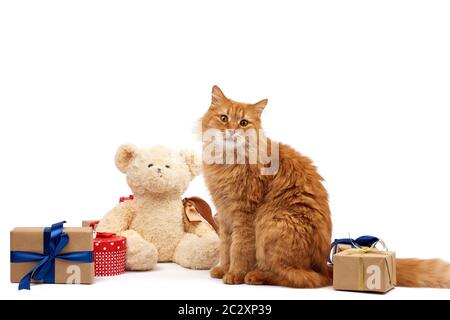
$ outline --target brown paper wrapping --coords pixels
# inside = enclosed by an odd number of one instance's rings
[[[333,287],[337,290],[364,291],[371,292],[379,292],[383,293],[392,289],[396,284],[396,275],[395,252],[382,251],[372,248],[363,248],[361,249],[348,249],[335,254],[333,258]]]
[[[336,249],[335,255],[336,254],[340,252],[345,250],[353,248],[352,247],[352,245],[344,244],[337,244]]]
[[[10,233],[10,251],[26,251],[30,252],[43,253],[43,246],[44,228],[38,227],[22,227],[14,228]],[[80,270],[80,283],[85,284],[92,284],[94,275],[94,263],[79,263],[55,258],[55,283],[77,283],[76,273]],[[69,237],[69,243],[60,253],[64,253],[80,251],[93,251],[93,238],[92,229],[85,227],[81,228],[65,227],[64,231]],[[37,262],[25,262],[21,263],[11,263],[11,283],[18,283],[22,278]],[[33,283],[40,282],[32,280]]]
[[[98,220],[83,220],[82,223],[82,227],[91,227],[91,223],[96,222],[98,222]]]

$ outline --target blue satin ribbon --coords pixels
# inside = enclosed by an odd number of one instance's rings
[[[364,235],[364,236],[359,237],[356,239],[349,238],[335,239],[333,243],[331,245],[331,250],[330,254],[328,258],[328,262],[329,264],[333,264],[332,256],[336,253],[337,247],[340,243],[341,244],[349,245],[354,248],[363,247],[375,247],[376,245],[380,240],[379,238],[372,236],[368,235]]]
[[[11,256],[10,261],[16,263],[37,261],[37,263],[21,280],[19,284],[19,290],[25,289],[29,290],[31,279],[36,280],[41,280],[45,283],[55,283],[55,259],[61,259],[81,263],[92,263],[94,260],[92,251],[85,251],[65,253],[63,254],[60,253],[69,242],[69,238],[67,234],[63,232],[63,225],[66,221],[62,221],[44,229],[44,233],[43,254],[39,253],[22,251],[11,251]]]

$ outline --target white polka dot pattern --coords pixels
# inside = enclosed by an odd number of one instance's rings
[[[111,276],[118,275],[125,272],[126,258],[126,238],[121,236],[117,236],[114,234],[98,233],[96,239],[94,239],[94,254],[95,276],[101,277],[104,276]]]
[[[125,272],[126,254],[126,250],[120,250],[115,252],[94,252],[95,266],[95,275],[100,277],[105,276],[112,276],[121,274]]]

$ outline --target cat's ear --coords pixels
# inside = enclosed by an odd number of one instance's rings
[[[254,104],[253,105],[254,108],[261,114],[264,109],[266,106],[268,102],[268,99],[264,99]]]
[[[212,88],[212,95],[211,106],[217,106],[223,103],[227,99],[220,88],[216,85],[215,84]]]

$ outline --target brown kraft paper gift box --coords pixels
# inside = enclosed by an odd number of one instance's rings
[[[352,248],[352,246],[347,244],[339,244],[336,246],[336,250],[335,254],[336,254],[345,250]]]
[[[55,283],[69,284],[73,283],[90,284],[93,282],[94,274],[94,263],[82,263],[55,258]],[[39,253],[43,254],[44,228],[40,227],[19,227],[13,229],[10,233],[10,251],[22,251]],[[69,236],[69,243],[62,249],[61,254],[72,252],[87,251],[93,251],[93,234],[91,228],[69,227],[64,227],[64,232]],[[29,272],[39,261],[32,262],[25,262],[15,263],[11,262],[11,283],[19,283],[23,276]],[[43,281],[38,281],[32,280],[31,283],[38,283]]]
[[[92,228],[92,224],[98,223],[100,221],[98,220],[83,220],[82,223],[82,227],[88,227]]]
[[[340,252],[334,255],[333,260],[333,287],[337,290],[376,292],[384,293],[392,289],[396,284],[396,275],[395,252],[381,251],[374,248],[352,248]]]

